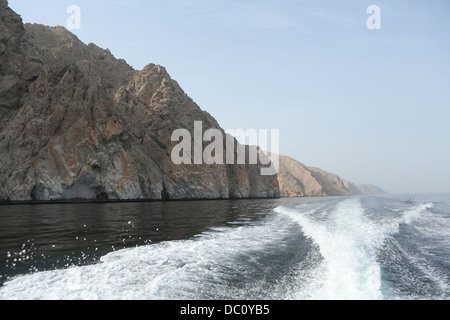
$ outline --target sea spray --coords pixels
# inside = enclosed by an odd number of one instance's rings
[[[319,246],[320,252],[324,259],[321,268],[322,276],[314,276],[321,282],[316,285],[316,289],[309,293],[309,298],[316,299],[366,299],[375,300],[384,298],[382,290],[381,268],[378,261],[378,254],[388,236],[398,233],[400,224],[410,224],[424,212],[432,207],[432,203],[424,203],[413,207],[400,213],[397,218],[386,219],[377,223],[366,217],[365,210],[362,206],[360,198],[350,198],[342,201],[329,211],[329,216],[325,220],[317,217],[325,210],[304,210],[301,206],[295,209],[281,207],[275,208],[276,212],[286,215],[301,226],[303,232]]]
[[[285,214],[300,225],[304,233],[314,241],[319,247],[324,260],[322,280],[316,291],[310,294],[312,299],[379,299],[383,298],[380,291],[380,268],[376,261],[376,255],[373,248],[375,243],[374,226],[364,216],[364,211],[358,199],[350,199],[342,202],[330,213],[330,217],[325,220],[314,220],[314,212],[302,213],[300,209],[295,210],[284,208],[277,208],[276,212]]]

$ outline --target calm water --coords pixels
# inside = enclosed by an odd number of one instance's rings
[[[77,204],[29,206],[0,206],[0,268],[1,274],[0,299],[448,299],[450,295],[450,195],[375,196],[260,200],[172,202],[162,203]]]

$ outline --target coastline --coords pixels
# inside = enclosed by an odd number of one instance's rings
[[[291,199],[320,198],[329,198],[346,197],[361,196],[361,194],[354,194],[352,195],[328,195],[314,196],[282,197],[259,197],[237,198],[195,198],[173,199],[145,199],[101,200],[71,199],[73,200],[42,200],[38,201],[34,200],[26,201],[22,201],[0,200],[0,207],[14,205],[47,205],[76,204],[106,204],[129,203],[151,203],[187,202],[217,201],[225,201],[230,200],[234,201],[257,200]]]
[[[169,202],[185,202],[208,201],[245,200],[267,200],[280,199],[284,197],[250,197],[246,198],[196,198],[174,199],[150,199],[110,200],[89,200],[83,199],[61,200],[42,200],[38,201],[34,200],[26,201],[22,201],[0,200],[0,206],[17,205],[40,205],[81,204],[97,204],[130,203],[141,203],[162,202],[160,203]]]

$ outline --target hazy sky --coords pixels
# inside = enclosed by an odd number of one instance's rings
[[[27,22],[66,26],[68,5],[78,5],[81,10],[81,29],[72,31],[85,43],[93,42],[104,48],[109,48],[116,57],[124,59],[137,70],[151,62],[165,66],[170,74],[199,106],[214,116],[224,129],[280,129],[282,154],[288,155],[310,166],[316,166],[354,182],[375,184],[392,193],[450,192],[450,0],[421,1],[407,0],[372,1],[360,0],[276,0],[269,1],[257,0],[69,0],[9,0],[10,5]],[[381,10],[381,30],[369,30],[366,25],[368,5],[378,5]]]

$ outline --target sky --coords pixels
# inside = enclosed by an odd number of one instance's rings
[[[71,30],[85,43],[92,42],[110,51],[118,58],[124,59],[138,71],[150,63],[162,65],[200,107],[210,113],[224,129],[280,129],[280,152],[310,166],[318,167],[358,184],[376,184],[391,193],[450,193],[450,0],[421,1],[415,0],[172,0],[9,0],[10,7],[20,14],[25,22],[67,26],[69,5],[77,5],[81,12],[79,29]],[[368,29],[367,21],[373,14],[366,11],[371,4],[380,7],[380,29]]]

